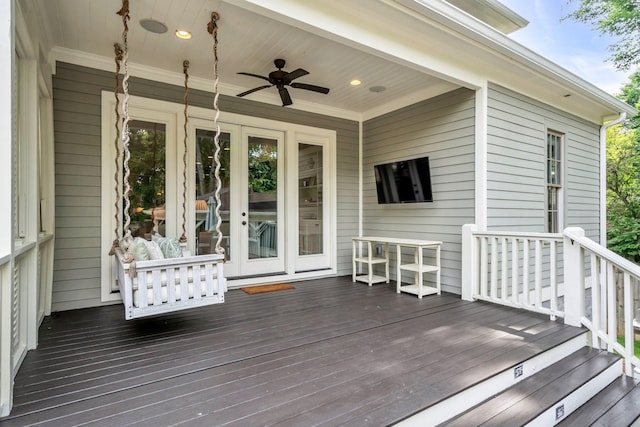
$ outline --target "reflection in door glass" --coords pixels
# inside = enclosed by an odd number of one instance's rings
[[[215,205],[216,180],[215,175],[215,131],[196,129],[196,161],[195,166],[196,202],[196,255],[214,253],[217,240]],[[221,229],[223,236],[221,244],[225,251],[226,260],[231,260],[231,253],[229,233],[230,169],[230,134],[224,132],[219,136],[220,152],[220,169],[219,174],[222,184],[220,193],[222,224]]]
[[[248,220],[247,218],[249,259],[278,257],[277,238],[278,233],[277,212],[278,205],[277,192],[277,164],[278,160],[277,145],[277,140],[268,138],[250,136],[248,140]]]
[[[130,209],[129,214],[131,218],[130,230],[134,236],[140,236],[149,239],[152,231],[165,235],[165,220],[166,140],[166,133],[164,124],[134,120],[129,122],[130,136],[130,147],[131,156],[128,162],[130,172],[129,183],[131,187],[130,196]]]
[[[300,143],[298,147],[298,205],[299,233],[299,255],[323,254],[323,249],[323,162],[323,148],[320,146]]]

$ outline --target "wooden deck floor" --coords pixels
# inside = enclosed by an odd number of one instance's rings
[[[29,352],[16,378],[13,412],[0,422],[2,426],[44,425],[153,426],[177,425],[236,426],[275,425],[388,425],[403,419],[494,373],[576,335],[579,330],[534,314],[479,302],[469,303],[451,295],[425,297],[421,300],[407,294],[397,295],[390,285],[353,284],[348,276],[294,283],[295,289],[251,296],[239,290],[229,291],[225,304],[142,320],[125,321],[121,305],[57,313],[45,319],[41,327],[38,350]]]

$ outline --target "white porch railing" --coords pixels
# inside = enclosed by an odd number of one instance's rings
[[[562,285],[558,279],[562,277],[562,268],[558,261],[562,256],[563,239],[561,234],[501,232],[478,232],[473,225],[464,225],[462,233],[463,246],[462,267],[462,298],[469,300],[478,299],[509,306],[547,314],[553,319],[565,316],[562,307]]]
[[[0,258],[0,373],[0,416],[7,416],[12,407],[13,393],[13,380],[28,350],[36,348],[37,342],[37,330],[43,318],[51,312],[51,295],[54,243],[53,236],[42,234],[37,241],[16,246],[13,253]]]
[[[640,368],[640,360],[634,353],[635,336],[634,331],[634,317],[637,307],[638,287],[640,283],[640,267],[607,249],[585,236],[584,231],[580,228],[568,228],[564,230],[565,248],[565,280],[566,284],[565,323],[577,326],[581,324],[585,326],[591,331],[593,348],[605,348],[609,351],[618,353],[625,358],[625,372],[630,376],[634,376],[634,368]],[[591,277],[591,314],[588,309],[584,286],[579,285],[588,273]],[[617,341],[619,337],[624,337],[624,346]]]
[[[577,228],[568,228],[561,234],[499,232],[479,232],[474,225],[464,225],[462,232],[462,298],[468,300],[481,300],[546,314],[552,318],[563,317],[566,324],[587,327],[591,333],[593,347],[602,348],[618,353],[624,357],[626,374],[633,376],[634,367],[640,367],[640,360],[634,355],[634,316],[640,279],[640,267],[636,265],[585,237],[583,229]],[[618,342],[619,337],[624,337],[624,345]]]

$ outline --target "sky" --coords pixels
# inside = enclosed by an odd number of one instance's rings
[[[619,93],[622,86],[628,82],[628,77],[635,69],[625,72],[616,70],[612,63],[607,60],[610,56],[608,46],[616,40],[608,36],[602,35],[588,24],[579,23],[571,19],[560,20],[578,6],[578,0],[569,1],[565,0],[499,0],[505,5],[527,20],[529,24],[524,28],[510,34],[511,38],[607,92],[614,95]]]

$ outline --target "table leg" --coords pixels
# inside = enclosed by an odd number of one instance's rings
[[[400,269],[401,261],[401,246],[397,244],[397,255],[396,259],[397,267],[397,283],[396,290],[398,294],[400,293],[401,281],[401,267]]]
[[[421,247],[417,247],[416,249],[416,253],[417,259],[416,258],[417,266],[417,273],[418,293],[418,298],[421,299],[423,294],[423,273],[422,269],[423,263],[423,252]]]

